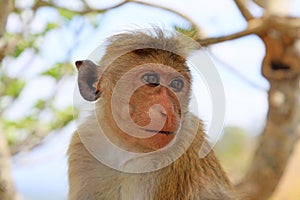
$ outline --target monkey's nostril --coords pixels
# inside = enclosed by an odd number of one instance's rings
[[[167,116],[167,115],[166,111],[161,111],[161,115],[165,117]]]

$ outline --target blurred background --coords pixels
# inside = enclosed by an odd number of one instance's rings
[[[285,159],[278,161],[279,175],[271,185],[266,199],[279,200],[283,199],[300,200],[300,145],[296,142],[299,135],[299,110],[300,26],[300,0],[243,0],[239,1],[227,0],[184,0],[149,0],[145,1],[125,0],[103,0],[99,1],[83,0],[71,0],[67,1],[57,0],[0,0],[0,131],[0,200],[8,200],[20,197],[25,200],[67,200],[68,183],[67,178],[67,163],[66,152],[72,133],[76,128],[73,112],[73,95],[76,78],[75,61],[84,59],[109,36],[120,31],[135,28],[146,28],[155,25],[171,30],[176,30],[185,34],[195,33],[197,41],[202,44],[213,60],[223,81],[226,98],[226,119],[223,136],[216,146],[217,153],[225,169],[234,183],[246,181],[250,175],[246,176],[248,170],[256,167],[255,161],[266,139],[261,135],[267,135],[268,141],[279,141],[267,128],[269,124],[277,124],[288,129],[278,131],[288,136],[275,145],[273,157],[276,162],[278,152],[284,152]],[[201,117],[208,124],[210,120],[209,107],[204,100],[201,108],[207,109]],[[287,52],[281,54],[272,51],[281,48]],[[264,63],[264,58],[270,59],[275,62]],[[288,111],[290,118],[286,117],[281,111]],[[288,59],[283,59],[288,54]]]

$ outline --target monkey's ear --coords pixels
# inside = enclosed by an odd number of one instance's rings
[[[78,84],[81,96],[86,100],[89,101],[93,101],[97,100],[100,96],[101,92],[97,86],[97,84],[102,73],[102,71],[99,66],[93,63],[92,61],[88,60],[82,60],[80,61],[76,61],[75,64],[77,68],[78,72]]]

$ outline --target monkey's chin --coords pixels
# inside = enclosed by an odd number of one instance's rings
[[[144,133],[142,134],[144,135],[148,133],[149,135],[149,137],[139,139],[139,143],[144,147],[143,152],[150,152],[162,149],[166,147],[170,144],[172,144],[176,135],[176,131],[172,131],[169,129],[158,130],[156,129],[143,129]]]
[[[175,131],[171,131],[157,130],[145,129],[145,131],[153,133],[158,133],[162,134],[167,135],[175,134]]]

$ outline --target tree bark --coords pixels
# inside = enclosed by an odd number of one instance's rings
[[[270,197],[280,180],[297,140],[296,120],[297,116],[299,89],[299,79],[298,77],[292,80],[278,81],[270,81],[271,86],[269,92],[269,110],[267,116],[266,126],[261,136],[259,145],[254,156],[252,164],[243,181],[237,186],[238,190],[245,194],[247,194],[249,199],[257,200],[258,199],[262,200]],[[282,103],[282,105],[278,104]]]
[[[10,155],[8,147],[1,132],[0,133],[0,199],[3,200],[15,200],[17,199],[17,195],[13,182],[10,169]]]
[[[282,34],[279,30],[270,29],[265,33],[259,35],[265,43],[266,49],[266,54],[262,66],[262,73],[270,84],[270,88],[268,92],[268,99],[269,105],[266,124],[265,128],[262,134],[251,165],[242,182],[237,185],[237,189],[251,200],[263,200],[267,199],[271,196],[279,182],[297,141],[298,137],[297,126],[297,122],[299,103],[299,80],[300,56],[296,53],[295,44],[297,37],[293,32],[286,34]]]
[[[0,38],[2,37],[5,31],[6,24],[7,20],[7,18],[12,8],[12,4],[13,4],[12,0],[0,0]]]

